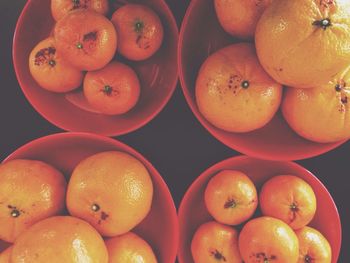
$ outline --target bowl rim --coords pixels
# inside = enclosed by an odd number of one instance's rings
[[[212,177],[214,173],[221,169],[229,163],[233,161],[240,162],[246,160],[256,160],[265,162],[276,163],[282,163],[297,171],[302,172],[313,180],[319,185],[321,190],[326,193],[327,197],[330,201],[332,208],[336,213],[334,220],[336,224],[336,229],[338,237],[339,237],[335,244],[337,250],[331,252],[335,255],[335,262],[338,261],[342,244],[342,225],[339,212],[334,200],[330,193],[323,183],[320,180],[320,179],[304,167],[292,161],[280,161],[264,160],[249,156],[245,155],[238,155],[225,159],[214,164],[205,169],[199,176],[194,179],[187,189],[180,203],[178,211],[179,233],[179,239],[181,243],[184,238],[182,235],[182,224],[183,220],[186,216],[184,210],[190,196],[195,186],[199,186],[204,177]],[[183,252],[179,243],[178,256],[179,263],[186,263],[181,261],[180,260],[180,254],[183,259]]]
[[[173,227],[175,234],[171,236],[173,245],[171,258],[175,260],[177,256],[177,252],[179,248],[179,243],[180,239],[179,232],[179,223],[177,214],[177,210],[175,204],[171,191],[164,179],[158,171],[148,159],[147,159],[139,152],[130,146],[118,140],[111,138],[95,134],[82,132],[61,132],[49,135],[43,136],[28,142],[15,150],[4,159],[1,163],[4,163],[12,159],[17,155],[31,148],[35,148],[37,146],[47,142],[54,141],[58,139],[85,139],[97,142],[102,142],[114,147],[121,148],[125,152],[130,154],[136,158],[144,164],[149,172],[151,176],[157,178],[157,181],[160,185],[162,190],[166,191],[166,196],[163,197],[169,205],[172,212],[171,218],[171,222],[170,222]]]
[[[347,142],[350,138],[348,139],[337,142],[325,144],[323,148],[314,150],[305,151],[302,153],[285,153],[282,155],[278,155],[273,153],[269,153],[264,151],[255,150],[255,149],[230,143],[220,135],[216,131],[217,128],[211,126],[205,119],[201,114],[197,108],[196,101],[192,99],[192,96],[189,88],[185,80],[183,65],[182,51],[184,46],[184,37],[187,26],[190,21],[192,12],[196,5],[200,0],[192,0],[189,5],[187,9],[181,25],[179,36],[178,45],[177,57],[179,78],[181,89],[183,93],[187,103],[191,109],[192,113],[195,117],[207,131],[210,135],[223,144],[231,149],[239,152],[245,155],[251,156],[259,159],[277,161],[303,160],[321,155],[333,150],[338,147]]]
[[[24,6],[17,20],[13,36],[12,45],[12,61],[18,83],[21,89],[24,94],[26,99],[29,103],[35,110],[40,115],[47,121],[53,125],[65,131],[72,132],[85,132],[69,128],[69,125],[64,124],[60,121],[58,121],[54,118],[49,117],[45,110],[39,110],[39,106],[31,101],[31,94],[26,87],[27,86],[22,79],[21,75],[22,75],[20,68],[20,62],[17,55],[17,44],[19,43],[18,36],[19,29],[23,26],[24,17],[28,10],[32,2],[36,0],[28,0]],[[145,118],[135,124],[118,132],[102,132],[98,134],[102,135],[112,137],[124,135],[128,134],[137,130],[143,127],[149,123],[159,115],[163,110],[169,102],[173,95],[177,87],[179,80],[179,69],[178,65],[179,63],[178,58],[176,53],[175,55],[175,62],[176,64],[174,68],[175,77],[174,78],[169,85],[170,87],[169,91],[160,104],[152,113]],[[175,44],[176,48],[178,47],[179,37],[179,28],[173,13],[168,5],[165,0],[159,0],[164,7],[164,11],[170,19],[169,22],[170,26],[174,29],[175,37]],[[175,52],[177,53],[177,49]]]

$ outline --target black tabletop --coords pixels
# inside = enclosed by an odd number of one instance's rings
[[[163,111],[152,121],[141,129],[117,139],[133,147],[145,156],[158,170],[169,186],[177,206],[178,206],[186,190],[197,176],[210,166],[217,162],[239,154],[223,145],[209,134],[197,121],[187,105],[179,84],[173,97]],[[54,133],[63,132],[58,128],[52,125],[37,113],[26,100],[20,88],[15,75],[12,60],[12,40],[16,22],[26,0],[0,0],[0,86],[0,161],[20,146],[34,139]],[[350,142],[332,151],[319,157],[297,162],[317,176],[326,186],[337,204],[341,217],[343,229],[343,240],[341,253],[338,263],[350,262],[350,173]],[[190,0],[167,0],[177,19],[179,26],[188,4]]]

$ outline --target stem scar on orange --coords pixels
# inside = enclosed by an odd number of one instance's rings
[[[25,230],[35,223],[50,216],[56,215],[62,212],[64,208],[64,203],[66,188],[66,182],[63,174],[53,167],[40,161],[18,159],[6,162],[0,165],[0,227],[0,239],[9,242],[14,242],[17,237]]]
[[[246,43],[241,43],[228,46],[214,53],[205,61],[200,70],[196,83],[196,100],[200,112],[210,123],[218,128],[231,132],[247,132],[258,129],[266,125],[273,117],[280,106],[282,93],[282,86],[269,77],[260,65],[256,55],[254,45]]]
[[[69,13],[60,20],[57,23],[54,30],[54,36],[56,40],[57,49],[68,62],[79,69],[90,71],[102,68],[108,64],[113,58],[115,54],[117,46],[117,35],[113,24],[105,17],[91,10],[77,10]]]
[[[29,58],[29,67],[31,74],[36,81],[41,87],[50,91],[57,92],[67,92],[77,88],[81,85],[83,78],[83,72],[70,65],[66,60],[62,58],[61,54],[57,51],[55,41],[53,37],[49,37],[38,44],[32,51]]]
[[[299,254],[299,245],[297,237],[293,230],[285,223],[281,220],[269,217],[259,217],[261,218],[256,218],[248,222],[243,228],[239,236],[239,248],[243,259],[245,263],[254,263],[258,262],[267,263],[297,263]]]
[[[119,37],[119,52],[128,59],[138,61],[147,59],[157,52],[163,41],[163,34],[164,36],[163,27],[161,21],[157,14],[150,8],[146,6],[135,4],[126,4],[114,13],[111,20],[115,26]]]
[[[262,65],[269,74],[277,81],[287,86],[302,88],[310,88],[317,87],[326,83],[334,76],[349,65],[350,57],[350,1],[346,0],[280,0],[273,1],[263,14],[257,25],[255,39],[258,56]]]
[[[126,153],[115,151],[98,153],[81,161],[74,170],[68,185],[67,194],[67,207],[71,215],[72,215],[87,221],[99,231],[103,236],[112,236],[124,234],[132,229],[142,221],[146,217],[150,210],[153,196],[153,187],[152,180],[145,166],[138,160],[134,157]]]
[[[88,102],[96,109],[102,113],[112,115],[123,114],[131,110],[138,102],[140,94],[140,82],[135,72],[127,65],[117,62],[112,62],[100,70],[87,73],[84,80],[84,94]]]
[[[51,0],[51,11],[54,18],[57,21],[64,17],[66,14],[72,11],[79,9],[88,9],[94,11],[103,15],[107,15],[109,8],[109,4],[108,0]]]
[[[223,263],[227,262],[232,263],[241,263],[242,259],[239,252],[238,243],[238,232],[234,228],[212,221],[207,223],[203,224],[198,228],[193,237],[191,244],[191,250],[193,258],[195,263]]]
[[[258,203],[257,191],[253,183],[246,174],[239,171],[228,170],[224,170],[215,175],[209,182],[205,191],[205,203],[209,212],[215,219],[217,221],[224,224],[233,225],[238,225],[249,219],[254,213],[257,207]]]
[[[296,176],[288,175],[279,175],[281,176],[276,176],[266,182],[263,186],[260,195],[260,204],[263,215],[274,217],[283,221],[294,229],[299,229],[310,223],[316,212],[316,197],[313,190],[310,185],[300,178]]]

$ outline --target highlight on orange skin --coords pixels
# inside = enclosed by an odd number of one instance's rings
[[[227,262],[234,263],[241,263],[242,259],[238,247],[238,231],[231,227],[213,221],[202,224],[198,229],[197,229],[193,237],[191,244],[191,250],[194,262],[197,263],[223,263]]]
[[[299,245],[297,237],[293,230],[285,223],[281,220],[270,217],[259,217],[252,220],[245,224],[239,235],[239,249],[241,253],[243,261],[246,263],[254,263],[258,262],[269,263],[297,263],[299,255]]]
[[[205,190],[205,203],[209,212],[215,219],[217,221],[224,224],[233,225],[237,225],[242,223],[252,217],[258,205],[258,201],[257,192],[253,182],[249,178],[247,175],[239,171],[229,170],[225,170],[218,173],[211,178]]]
[[[95,109],[104,114],[113,115],[123,114],[131,110],[138,102],[140,95],[140,83],[138,78],[133,69],[126,65],[118,62],[112,62],[102,69],[87,73],[84,80],[84,94],[87,100]]]
[[[49,37],[36,45],[32,51],[29,57],[29,68],[32,76],[39,85],[41,87],[47,90],[54,92],[67,92],[73,90],[77,88],[82,84],[83,78],[83,72],[70,65],[62,56],[56,49],[56,44],[54,38]]]
[[[150,245],[143,239],[139,236],[131,232],[129,232],[123,235],[114,237],[109,239],[105,241],[108,250],[109,256],[109,263],[132,262],[158,263],[158,262],[154,253]]]
[[[254,45],[245,43],[231,45],[219,50],[207,58],[201,67],[196,82],[196,100],[199,110],[205,119],[217,128],[230,132],[237,132],[239,133],[252,131],[263,127],[272,119],[280,106],[282,94],[282,86],[273,80],[263,69],[260,65],[256,55]]]
[[[128,59],[138,61],[147,59],[154,55],[162,45],[164,34],[164,30],[159,16],[150,8],[144,5],[134,4],[126,4],[115,11],[111,20],[116,28],[119,39],[119,53]]]
[[[56,23],[54,30],[54,36],[56,40],[57,49],[64,58],[72,65],[81,70],[91,71],[100,69],[107,65],[113,58],[116,52],[117,46],[117,35],[113,24],[105,17],[91,10],[77,10],[69,13]]]
[[[41,220],[50,216],[58,215],[63,211],[65,204],[66,181],[62,173],[50,165],[40,161],[18,159],[6,162],[0,165],[0,227],[0,239],[10,243],[14,242],[18,236],[32,225]]]
[[[86,9],[94,11],[102,15],[107,15],[107,14],[109,10],[109,4],[108,0],[51,0],[51,11],[54,19],[57,21],[64,17],[66,14],[72,11],[82,9],[82,10],[86,10]]]
[[[315,194],[311,186],[299,177],[288,175],[279,175],[281,176],[276,176],[266,182],[263,186],[260,195],[260,205],[263,215],[274,217],[286,222],[292,229],[299,229],[310,223],[316,213],[317,203]]]

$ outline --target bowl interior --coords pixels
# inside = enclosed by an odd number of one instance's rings
[[[336,263],[338,259],[341,243],[341,225],[338,212],[333,200],[328,191],[316,177],[304,168],[294,163],[288,162],[264,161],[244,156],[228,159],[211,167],[198,177],[196,181],[190,186],[181,203],[179,211],[180,237],[180,245],[178,255],[179,263],[194,263],[191,253],[191,243],[193,235],[199,226],[204,223],[213,219],[208,212],[205,206],[204,199],[204,191],[210,179],[221,170],[230,169],[242,171],[247,174],[256,186],[259,192],[263,183],[274,176],[278,175],[289,174],[297,176],[301,178],[311,185],[316,195],[318,204],[316,214],[310,225],[320,231],[327,238],[331,245],[333,254],[332,263]]]
[[[158,172],[143,156],[124,144],[109,138],[100,137],[96,135],[63,133],[41,138],[30,143],[20,148],[10,155],[5,161],[18,158],[35,159],[47,162],[55,167],[65,174],[66,178],[69,179],[71,173],[74,168],[82,159],[99,152],[114,150],[126,152],[132,155],[141,161],[149,171],[153,181],[154,189],[154,196],[151,210],[148,215],[133,231],[145,239],[152,247],[157,256],[159,262],[174,262],[178,246],[178,226],[176,210],[172,197],[167,186]],[[0,250],[5,246],[0,244]]]
[[[18,21],[14,39],[13,52],[15,70],[21,87],[27,98],[34,108],[48,120],[60,128],[71,131],[91,132],[106,135],[120,135],[136,129],[150,121],[165,105],[170,98],[176,86],[177,80],[177,54],[178,31],[175,19],[164,0],[143,0],[113,1],[111,15],[118,6],[127,3],[137,3],[144,4],[152,8],[160,16],[164,29],[164,41],[159,51],[151,58],[141,62],[132,62],[124,59],[117,55],[117,59],[129,65],[136,71],[141,83],[141,97],[137,105],[129,113],[118,116],[109,116],[100,114],[90,107],[83,96],[81,89],[65,94],[56,94],[42,89],[31,76],[28,66],[29,54],[36,44],[50,35],[54,26],[54,22],[50,10],[50,1],[44,0],[29,0]]]
[[[179,64],[179,71],[181,83],[186,99],[196,117],[209,132],[220,141],[228,146],[245,154],[263,159],[282,160],[291,160],[302,159],[318,155],[328,151],[344,142],[325,144],[315,143],[304,139],[297,135],[288,125],[283,118],[279,111],[271,122],[261,129],[247,133],[232,133],[226,132],[215,127],[205,120],[199,111],[195,99],[195,83],[200,67],[207,57],[214,52],[230,44],[240,41],[232,37],[225,32],[220,25],[216,16],[214,5],[212,0],[192,0],[184,19],[180,33],[178,54]]]

